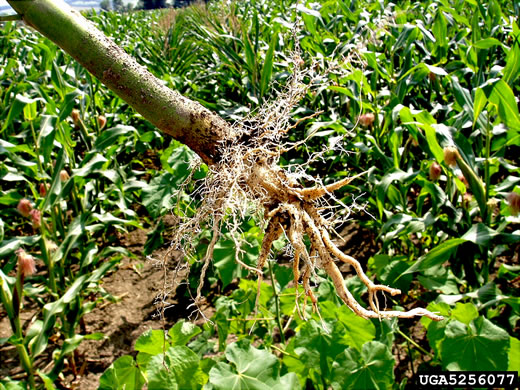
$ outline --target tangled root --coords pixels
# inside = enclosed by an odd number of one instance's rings
[[[409,318],[415,316],[426,316],[434,320],[442,320],[442,317],[434,314],[425,309],[417,308],[407,312],[395,311],[381,311],[376,300],[376,295],[378,291],[386,292],[393,296],[401,293],[401,291],[387,286],[374,284],[366,275],[358,261],[342,252],[331,240],[328,231],[333,228],[330,222],[321,215],[316,204],[319,199],[335,190],[340,188],[349,183],[353,178],[348,178],[326,186],[319,186],[311,188],[299,188],[293,185],[288,185],[282,180],[273,180],[274,167],[267,168],[258,165],[254,171],[257,176],[252,176],[252,182],[263,187],[276,201],[266,205],[265,218],[269,221],[262,244],[257,267],[258,281],[258,292],[262,278],[262,270],[274,241],[279,238],[283,231],[288,231],[288,238],[294,250],[293,266],[294,284],[298,288],[300,278],[299,263],[301,258],[304,262],[304,271],[301,277],[305,293],[312,301],[314,307],[317,301],[310,287],[309,280],[315,267],[324,269],[332,280],[337,293],[344,303],[358,315],[364,318]],[[368,300],[371,310],[367,310],[359,304],[345,286],[343,277],[333,258],[351,265],[360,279],[367,287],[369,296]],[[304,234],[310,239],[310,253],[314,253],[318,256],[310,256],[304,242]],[[285,174],[284,170],[278,169],[278,176],[283,178]]]
[[[280,168],[279,161],[282,153],[305,142],[293,144],[284,143],[284,135],[299,123],[291,125],[290,120],[293,107],[298,103],[312,85],[322,83],[324,78],[314,73],[314,66],[305,71],[300,68],[302,62],[298,51],[292,55],[295,67],[288,89],[273,102],[260,109],[254,117],[249,117],[235,124],[233,130],[240,135],[233,141],[221,146],[222,158],[219,163],[209,168],[209,173],[196,192],[202,200],[202,205],[197,208],[197,212],[182,222],[172,243],[172,248],[183,251],[187,255],[193,254],[195,250],[193,237],[208,229],[212,232],[204,258],[197,294],[193,299],[197,308],[202,301],[202,287],[207,269],[212,260],[215,246],[222,234],[223,228],[228,231],[236,246],[235,260],[258,275],[257,308],[264,268],[274,242],[284,234],[292,248],[294,282],[296,289],[296,308],[302,317],[299,301],[302,294],[311,300],[313,308],[317,309],[317,300],[312,290],[310,281],[317,269],[323,269],[331,279],[341,300],[358,315],[364,318],[409,318],[415,316],[423,316],[442,321],[442,317],[421,308],[403,312],[381,310],[376,296],[377,292],[387,293],[393,296],[402,293],[398,289],[376,284],[367,277],[358,261],[342,252],[331,239],[329,233],[339,221],[333,215],[325,216],[323,211],[338,205],[349,208],[334,197],[334,192],[340,189],[358,176],[350,177],[325,186],[318,178],[309,177],[305,172],[306,164],[290,168]],[[241,260],[244,245],[249,245],[241,236],[240,225],[245,218],[250,218],[254,215],[265,222],[265,232],[256,268],[245,265]],[[346,287],[336,260],[351,265],[368,290],[368,310],[358,303]],[[318,159],[331,148],[310,157],[308,163]],[[303,181],[316,183],[311,188],[304,188]],[[339,147],[342,140],[338,140],[332,149]],[[299,292],[300,280],[304,292]],[[307,238],[311,246],[305,244]]]

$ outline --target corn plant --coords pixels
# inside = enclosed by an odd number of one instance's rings
[[[364,212],[359,223],[373,231],[379,249],[366,263],[369,278],[411,293],[414,299],[388,297],[388,305],[413,311],[417,301],[446,319],[440,322],[422,319],[423,339],[404,322],[360,319],[342,305],[334,291],[343,284],[357,302],[371,297],[366,284],[358,277],[331,283],[320,269],[303,281],[321,315],[295,301],[302,288],[293,279],[289,264],[282,264],[284,243],[273,227],[264,234],[255,217],[239,222],[242,267],[236,261],[237,240],[231,224],[204,224],[202,233],[191,241],[191,295],[206,295],[212,282],[220,288],[238,287],[213,302],[215,313],[203,331],[183,322],[168,331],[151,331],[136,342],[137,358],[119,358],[100,380],[102,389],[125,386],[160,388],[163,379],[172,387],[239,388],[280,386],[290,388],[395,388],[406,385],[403,369],[393,370],[395,348],[406,349],[411,373],[414,382],[418,370],[518,370],[518,253],[519,169],[515,153],[519,146],[518,80],[520,52],[516,2],[492,0],[483,3],[434,1],[408,2],[335,1],[299,4],[268,0],[232,3],[229,7],[219,2],[170,13],[92,14],[89,18],[169,85],[246,128],[253,127],[254,109],[287,80],[296,63],[315,70],[327,69],[325,78],[301,95],[291,114],[289,141],[307,140],[280,156],[280,164],[289,170],[306,161],[309,174],[321,175],[326,189],[347,205],[353,193]],[[46,40],[28,32],[23,44],[17,44],[19,29],[6,22],[1,39],[3,72],[2,113],[2,153],[7,156],[2,182],[21,182],[28,187],[2,187],[2,232],[8,259],[2,269],[3,301],[17,335],[15,308],[21,299],[20,272],[15,272],[16,250],[22,247],[36,257],[41,253],[49,276],[44,284],[51,297],[41,323],[48,329],[63,320],[73,305],[60,297],[81,289],[102,261],[76,251],[81,242],[93,243],[111,225],[136,226],[131,202],[142,202],[148,214],[143,218],[153,227],[146,253],[161,246],[163,225],[156,221],[172,207],[179,215],[196,213],[187,203],[176,208],[170,197],[189,175],[189,151],[167,141],[123,102]],[[132,152],[158,147],[163,170],[146,184],[130,169],[143,163]],[[13,337],[31,384],[36,373],[32,364],[33,345],[44,345],[45,336],[34,339],[28,331],[24,343]],[[41,233],[15,208],[23,198],[43,215]],[[306,239],[288,238],[304,260],[304,250],[323,249],[309,226]],[[266,260],[262,279],[254,268],[258,257],[266,258],[268,244],[281,264]],[[92,267],[68,274],[61,267],[82,264],[84,257]],[[60,348],[51,380],[59,370],[69,348]],[[65,202],[78,219],[73,230],[66,222]],[[61,249],[55,257],[48,248],[51,238]],[[74,107],[79,109],[78,125],[68,118]],[[348,184],[347,177],[365,172],[365,178]],[[39,183],[50,184],[45,197],[38,194]],[[33,66],[21,74],[16,59]],[[205,205],[195,191],[191,205]],[[299,216],[286,206],[292,225]],[[10,229],[14,217],[24,233]],[[216,227],[221,231],[220,241],[211,242]],[[38,273],[21,282],[37,284]],[[71,177],[65,181],[57,180],[62,169]],[[97,117],[109,119],[103,131]],[[257,371],[254,362],[261,362],[266,372]],[[96,223],[111,210],[116,214]],[[240,340],[228,345],[230,334]],[[74,325],[66,329],[74,339]],[[293,55],[301,45],[300,59]],[[270,219],[280,218],[272,209]],[[336,181],[347,185],[336,189]],[[204,177],[206,167],[196,177]]]

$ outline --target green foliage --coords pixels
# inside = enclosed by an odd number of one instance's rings
[[[380,342],[375,341],[364,344],[361,352],[351,348],[345,350],[344,354],[339,357],[333,365],[332,387],[335,389],[380,389],[390,388],[394,380],[393,375],[393,357],[388,347]]]
[[[230,363],[218,363],[212,367],[209,373],[209,382],[213,389],[252,389],[265,390],[279,387],[282,388],[292,389],[299,388],[299,384],[294,373],[290,373],[280,377],[280,364],[277,358],[266,350],[260,350],[251,346],[248,340],[243,340],[239,342],[229,344],[225,352],[226,360]]]
[[[28,373],[29,386],[34,386],[34,375],[51,384],[63,370],[65,361],[83,340],[102,336],[80,334],[79,327],[82,317],[102,301],[102,296],[113,299],[99,285],[100,280],[116,267],[122,256],[134,256],[119,245],[115,231],[123,233],[149,224],[149,218],[157,219],[170,210],[170,197],[187,175],[191,152],[176,142],[166,141],[146,123],[77,64],[36,32],[9,22],[1,26],[0,44],[1,82],[0,99],[0,209],[2,216],[0,227],[0,252],[1,302],[9,317],[13,335],[6,341],[18,347],[22,365]],[[9,275],[15,273],[19,248],[35,257],[37,272],[20,280]],[[19,314],[26,296],[40,307],[31,325],[23,332]],[[115,27],[108,20],[126,23],[141,23],[146,16],[137,20],[130,15],[103,14],[105,18],[91,15],[106,27]],[[50,372],[36,373],[32,366],[33,359],[45,352],[54,357]],[[21,199],[26,199],[36,217],[25,217],[16,210]],[[165,150],[156,161],[145,158],[146,151],[154,147]],[[135,30],[136,35],[126,36],[126,42],[148,41]],[[149,252],[157,247],[157,237],[152,234],[146,247]],[[157,188],[152,184],[166,181],[168,185]],[[158,196],[164,196],[164,204],[156,201]],[[20,67],[14,67],[17,53]],[[102,124],[101,115],[108,121],[108,125]],[[143,212],[135,212],[141,204]]]
[[[144,378],[134,360],[131,356],[122,356],[115,361],[109,369],[107,369],[100,379],[99,386],[99,390],[118,389],[130,389],[134,390],[142,388],[145,382]]]
[[[430,303],[429,308],[447,317],[442,323],[422,319],[423,333],[406,322],[364,321],[339,304],[332,286],[318,274],[315,278],[321,318],[305,306],[306,322],[298,317],[290,267],[280,253],[271,265],[273,277],[261,285],[260,306],[255,314],[256,276],[236,263],[232,239],[217,243],[214,261],[207,274],[206,288],[227,293],[214,296],[215,313],[203,330],[181,320],[166,333],[153,329],[136,340],[136,357],[125,356],[116,360],[99,381],[102,389],[171,387],[176,388],[397,388],[404,385],[407,361],[400,361],[394,371],[395,348],[408,359],[423,362],[418,370],[519,370],[517,330],[520,310],[517,282],[520,272],[514,261],[520,240],[519,218],[507,196],[520,192],[520,169],[517,156],[520,145],[520,116],[515,96],[520,94],[520,31],[517,20],[518,4],[505,0],[447,2],[443,0],[412,2],[334,1],[302,3],[260,0],[225,5],[219,1],[175,11],[89,14],[89,18],[168,85],[231,120],[250,114],[282,87],[294,65],[295,39],[292,30],[297,15],[301,20],[298,37],[305,66],[327,69],[329,86],[320,85],[305,96],[293,115],[295,120],[323,109],[324,113],[300,124],[288,134],[290,142],[308,137],[306,143],[282,156],[284,165],[298,164],[341,139],[344,155],[331,148],[307,173],[322,176],[324,183],[366,171],[365,179],[357,180],[338,193],[344,203],[366,204],[359,225],[372,233],[377,253],[366,260],[369,277],[403,290],[403,298],[386,297],[385,306],[399,308]],[[101,300],[99,282],[125,253],[113,232],[150,227],[144,254],[150,254],[164,244],[165,225],[161,219],[181,198],[180,210],[189,213],[199,200],[195,194],[176,192],[188,176],[191,152],[158,132],[48,40],[22,26],[7,21],[0,28],[0,287],[2,306],[12,323],[13,336],[4,341],[30,351],[30,359],[45,352],[55,357],[51,372],[33,374],[52,384],[64,366],[64,360],[85,338],[102,336],[78,334],[80,318]],[[21,247],[37,258],[37,274],[24,278],[23,295],[40,305],[37,319],[21,334],[17,330],[16,250]],[[263,233],[254,219],[244,223],[241,261],[254,267]],[[38,229],[15,209],[24,197],[41,212],[43,225]],[[190,285],[196,287],[208,236],[202,235],[193,255]],[[444,157],[445,146],[455,146],[461,155],[454,167]],[[346,282],[356,299],[366,295],[357,278]],[[27,387],[7,378],[0,381],[0,389]],[[374,122],[364,127],[359,118],[366,113],[374,114]],[[71,120],[72,109],[78,109],[81,124]],[[101,130],[97,116],[105,115],[108,125]],[[208,169],[204,167],[193,177],[202,178]],[[52,336],[60,337],[60,343],[48,343]],[[39,191],[41,183],[48,188],[43,196]],[[430,174],[438,163],[440,175]],[[62,169],[71,177],[61,181]]]

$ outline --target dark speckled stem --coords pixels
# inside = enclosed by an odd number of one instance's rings
[[[81,15],[61,0],[7,0],[27,24],[40,32],[69,54],[109,88],[159,129],[190,147],[209,165],[219,161],[219,144],[235,137],[232,130],[224,120],[199,104],[188,99],[167,87],[144,67],[138,64],[133,57],[128,54]]]

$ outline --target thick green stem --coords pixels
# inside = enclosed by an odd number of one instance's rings
[[[23,293],[24,274],[19,270],[18,270],[13,299],[14,315],[11,323],[15,325],[13,330],[16,337],[16,347],[22,367],[26,371],[31,389],[35,389],[35,382],[33,364],[23,341],[23,332],[19,314],[20,312]]]
[[[36,389],[33,365],[26,348],[23,344],[21,344],[16,346],[16,347],[21,363],[22,366],[26,372],[28,377],[28,381],[30,386],[30,389]]]
[[[464,176],[467,180],[478,204],[480,209],[483,220],[487,222],[488,208],[486,198],[486,192],[485,187],[482,181],[473,170],[469,165],[462,157],[457,151],[456,157],[456,161]]]
[[[191,101],[167,87],[144,67],[140,65],[129,55],[80,14],[61,0],[8,0],[9,3],[28,25],[39,31],[69,54],[117,95],[124,100],[158,128],[193,149],[208,165],[219,161],[219,147],[221,142],[232,139],[235,135],[225,121],[196,102]]]
[[[50,254],[48,250],[46,238],[47,233],[44,222],[42,219],[41,232],[42,232],[40,240],[40,248],[42,253],[42,257],[47,268],[48,274],[48,286],[55,297],[58,295],[56,281],[55,276],[54,263],[52,255]]]
[[[490,176],[490,167],[491,147],[492,131],[488,122],[486,138],[485,155],[485,197],[486,205],[488,204],[489,200]],[[491,223],[491,213],[488,209],[487,218],[487,224]]]

